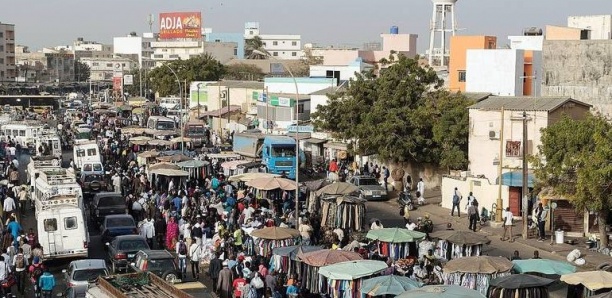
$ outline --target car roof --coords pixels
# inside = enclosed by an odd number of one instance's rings
[[[82,260],[76,260],[71,262],[70,265],[72,265],[75,269],[79,269],[88,268],[86,269],[93,268],[102,268],[106,269],[106,265],[105,260],[101,259],[84,259]]]
[[[171,253],[166,250],[142,250],[138,252],[141,253],[146,254],[149,259],[161,259],[170,258],[174,259],[174,257]]]
[[[142,240],[146,241],[146,240],[143,236],[137,235],[122,235],[117,237],[114,239],[118,241],[121,240]]]
[[[113,215],[108,215],[104,217],[107,218],[128,218],[128,217],[132,219],[134,218],[131,215],[127,214],[115,214]]]

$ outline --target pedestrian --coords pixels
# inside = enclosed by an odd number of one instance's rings
[[[44,268],[44,272],[40,278],[39,281],[39,286],[41,290],[43,298],[51,298],[52,296],[53,290],[56,284],[55,277],[49,272],[49,268],[47,267],[48,268]]]
[[[192,276],[194,279],[199,280],[199,273],[200,275],[199,264],[200,258],[202,251],[202,246],[197,243],[194,240],[189,249],[189,254],[190,262],[191,266]]]
[[[470,204],[469,205],[467,211],[469,222],[469,227],[468,229],[474,231],[472,232],[476,232],[476,227],[478,219],[478,206],[476,201],[475,200]]]
[[[16,206],[14,198],[9,193],[4,200],[3,207],[3,221],[5,221],[10,218],[11,214],[16,210]]]
[[[19,248],[18,252],[13,258],[13,265],[16,276],[18,292],[24,296],[26,277],[27,269],[29,264],[23,253],[23,249]]]
[[[301,237],[302,242],[301,244],[306,246],[311,245],[311,236],[313,232],[313,228],[312,227],[309,223],[308,219],[305,219],[301,225],[299,226],[299,230]]]
[[[454,212],[455,208],[457,209],[458,217],[460,217],[460,202],[462,198],[462,196],[457,187],[455,187],[452,199],[452,208],[450,214],[452,216],[454,216]]]
[[[184,280],[186,273],[186,262],[188,250],[187,246],[184,240],[183,235],[180,235],[178,244],[177,242],[176,244],[176,248],[175,248],[177,255],[178,261],[178,265],[182,280],[183,278]]]
[[[28,193],[25,188],[26,187],[22,186],[18,194],[19,199],[20,215],[23,217],[25,217],[26,213],[26,207],[28,199]]]
[[[6,280],[10,273],[10,266],[8,265],[4,255],[3,255],[1,256],[0,257],[0,281],[2,281]],[[6,297],[7,293],[10,293],[10,289],[6,289],[2,286],[0,284],[0,292],[2,295],[2,297]]]
[[[425,183],[424,185],[423,178],[420,178],[418,183],[417,184],[417,190],[421,195],[422,196],[424,197]]]
[[[210,277],[212,280],[213,287],[213,291],[218,294],[218,286],[217,284],[219,276],[220,271],[223,269],[222,261],[220,258],[221,253],[217,252],[216,254],[215,252],[215,257],[210,261],[209,268],[208,272]]]
[[[504,232],[502,238],[499,240],[504,241],[509,240],[509,242],[514,242],[512,230],[513,220],[513,213],[511,212],[509,207],[508,206],[503,214],[503,224]],[[506,238],[506,234],[508,234],[508,238]]]
[[[40,277],[43,275],[44,271],[44,265],[40,262],[40,258],[38,257],[34,257],[33,261],[28,270],[30,276],[30,280],[31,282],[34,286],[36,292],[40,294],[40,289],[38,285]]]
[[[548,211],[547,206],[543,207],[542,203],[540,202],[536,208],[537,209],[533,212],[536,214],[536,218],[538,225],[538,240],[539,242],[543,242],[546,238],[545,232],[546,218],[547,220]]]
[[[473,192],[469,192],[469,194],[467,198],[467,203],[465,208],[466,212],[468,208],[472,203],[475,199],[474,195],[473,197]]]
[[[155,236],[155,227],[150,215],[148,215],[146,219],[141,223],[140,228],[140,235],[144,237],[149,245],[150,248],[153,248],[153,240]]]
[[[226,260],[222,262],[222,269],[219,273],[219,276],[217,282],[217,293],[220,298],[233,298],[233,286],[232,271],[228,267],[228,261]]]
[[[390,172],[388,168],[384,166],[382,167],[383,171],[383,180],[386,192],[387,190],[388,192],[388,179],[390,176]]]
[[[535,250],[533,254],[533,258],[531,259],[541,259],[539,255],[539,251],[537,250]]]
[[[513,254],[513,255],[510,260],[512,261],[517,260],[521,260],[519,253],[519,251],[515,250]]]

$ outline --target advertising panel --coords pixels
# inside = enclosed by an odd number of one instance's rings
[[[201,12],[174,12],[170,13],[160,13],[159,18],[159,35],[160,39],[190,38],[201,38],[201,29],[202,25]]]
[[[122,89],[122,77],[113,77],[113,90],[116,91],[121,91]]]
[[[124,85],[133,85],[133,75],[124,75]]]

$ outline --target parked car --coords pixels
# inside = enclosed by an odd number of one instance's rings
[[[71,290],[66,292],[66,297],[71,298],[79,298],[84,297],[89,285],[89,282],[101,276],[108,276],[109,274],[107,269],[105,260],[101,259],[84,259],[82,260],[77,260],[70,262],[67,269],[62,270],[66,283],[66,288]]]
[[[385,200],[388,198],[388,194],[385,188],[374,178],[370,176],[361,175],[359,176],[354,176],[350,178],[349,183],[353,184],[360,189],[360,197],[367,200]]]
[[[97,193],[103,191],[107,191],[108,189],[107,183],[104,175],[98,174],[83,174],[81,177],[80,182],[82,190],[84,197],[91,198]]]
[[[123,235],[117,237],[109,243],[109,242],[106,243],[108,254],[108,258],[111,265],[111,270],[113,274],[117,273],[121,270],[126,270],[131,262],[133,262],[137,252],[141,250],[149,250],[150,248],[144,237],[137,235]]]
[[[107,215],[122,214],[126,214],[126,205],[125,200],[121,193],[109,192],[102,192],[95,194],[93,199],[90,205],[91,218],[95,226],[99,226]]]
[[[136,272],[150,272],[170,283],[175,283],[180,282],[179,276],[179,269],[174,256],[166,250],[142,250],[137,253],[133,263],[130,264],[131,271]]]
[[[109,215],[105,217],[101,226],[100,230],[102,231],[101,236],[102,242],[105,243],[110,241],[114,238],[118,236],[127,235],[135,235],[140,234],[136,226],[136,223],[132,216],[127,214],[121,214],[119,215]]]

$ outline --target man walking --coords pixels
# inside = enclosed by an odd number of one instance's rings
[[[56,284],[55,279],[55,277],[49,272],[49,268],[47,267],[46,267],[42,276],[40,277],[39,282],[39,286],[41,290],[43,297],[44,298],[51,298],[53,290]]]
[[[388,190],[388,179],[390,176],[390,172],[388,168],[384,166],[383,167],[383,179],[385,187],[385,190],[389,191]]]
[[[513,218],[513,213],[511,212],[509,207],[508,206],[503,214],[503,224],[504,232],[502,237],[500,240],[502,241],[509,240],[509,242],[513,242],[514,241],[512,232]],[[509,230],[508,238],[506,238],[506,235]]]
[[[547,208],[543,207],[542,203],[538,203],[538,206],[535,211],[536,216],[535,220],[537,220],[538,226],[538,242],[542,242],[546,239],[545,230],[546,221],[548,212]]]
[[[421,195],[424,199],[424,194],[425,186],[422,178],[420,178],[419,182],[417,184],[417,190]]]
[[[450,215],[453,216],[454,216],[454,211],[456,207],[458,213],[458,217],[460,217],[460,202],[462,198],[462,194],[459,192],[457,187],[455,187],[454,192],[452,199],[452,207]]]
[[[478,203],[474,198],[469,205],[467,210],[469,221],[469,229],[473,231],[474,232],[476,232],[476,227],[478,219]]]

